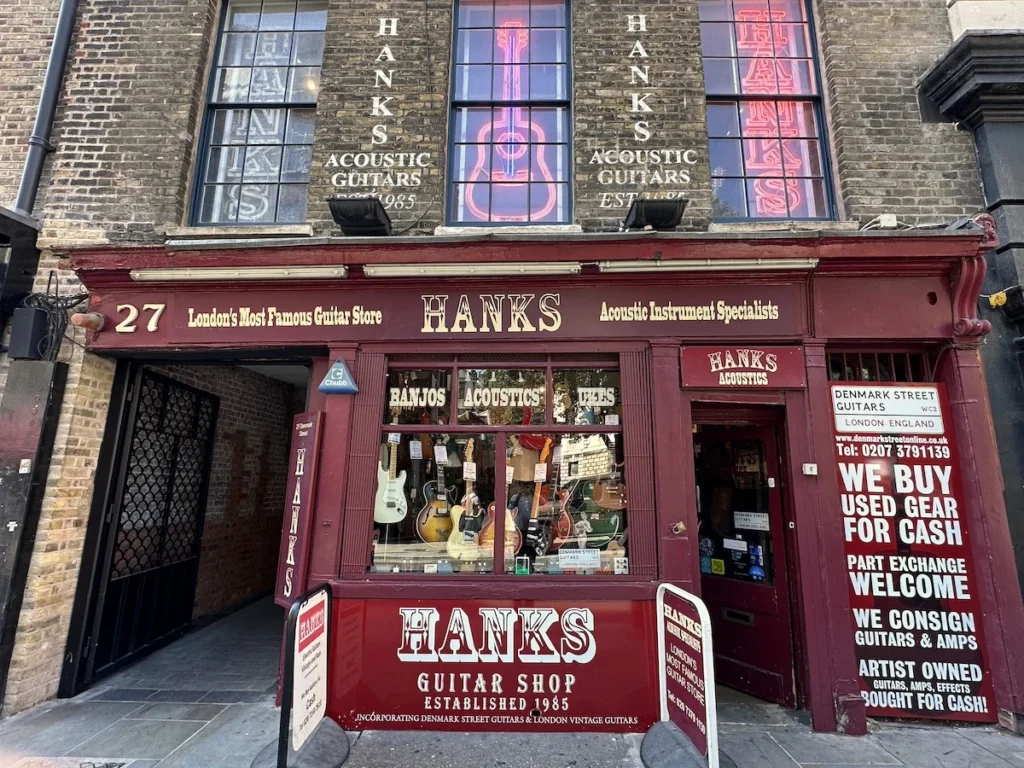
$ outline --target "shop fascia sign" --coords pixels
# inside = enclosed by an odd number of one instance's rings
[[[684,347],[681,351],[682,387],[718,388],[723,387],[784,388],[804,388],[806,381],[806,373],[802,347],[785,347],[720,346],[716,347]]]

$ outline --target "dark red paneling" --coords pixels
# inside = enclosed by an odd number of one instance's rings
[[[816,336],[830,340],[855,339],[931,339],[949,337],[952,332],[951,297],[948,277],[936,275],[901,276],[891,275],[874,277],[815,276],[813,286]],[[930,302],[934,293],[935,304]]]
[[[340,572],[340,553],[343,534],[344,506],[348,475],[350,432],[355,395],[335,394],[322,397],[324,404],[324,438],[321,449],[321,458],[318,474],[317,500],[313,523],[309,585],[312,586],[337,577]],[[340,358],[344,359],[358,385],[361,371],[357,369],[356,350],[352,348],[333,348],[329,358],[320,358],[331,363]],[[313,377],[317,387],[322,377],[314,364]]]
[[[651,424],[650,376],[647,352],[628,352],[621,355],[623,421],[625,430],[624,441],[627,481],[630,575],[641,579],[654,579],[657,575],[657,554],[655,542],[654,465]]]
[[[793,509],[800,605],[807,625],[805,668],[809,676],[805,687],[815,731],[834,731],[837,727],[837,715],[843,719],[843,731],[857,735],[866,733],[866,716],[857,681],[857,666],[849,624],[849,610],[840,509],[839,486],[833,459],[832,414],[824,344],[810,343],[805,346],[808,388],[805,392],[791,392],[787,399],[788,474],[792,482]],[[801,466],[806,463],[817,464],[818,476],[804,476]]]
[[[998,708],[1017,713],[1024,712],[1024,645],[1021,641],[1021,629],[1024,625],[1024,611],[1014,565],[1014,557],[1004,503],[1002,480],[985,378],[977,349],[952,348],[943,355],[938,366],[937,377],[947,388],[956,444],[960,459],[966,524],[971,533],[970,540],[987,642],[986,655],[990,665]]]
[[[373,516],[373,506],[386,384],[386,357],[381,353],[360,351],[356,362],[359,372],[356,382],[360,389],[354,400],[352,439],[350,443],[348,484],[343,529],[341,572],[346,576],[357,576],[367,571]]]
[[[656,516],[655,538],[659,553],[659,577],[693,593],[699,592],[699,572],[693,553],[696,549],[697,518],[695,501],[693,497],[694,481],[693,463],[687,457],[692,455],[692,440],[688,406],[684,411],[680,386],[679,349],[677,341],[652,342],[651,363],[654,455],[659,459],[655,466]],[[681,522],[686,530],[676,533],[672,527]],[[668,461],[662,457],[674,457]]]
[[[319,357],[312,360],[307,392],[306,410],[313,411],[325,411],[327,396],[319,391],[319,386],[334,361],[328,357]]]

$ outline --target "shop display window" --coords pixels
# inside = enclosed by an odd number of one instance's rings
[[[374,573],[491,574],[514,576],[629,575],[626,475],[619,371],[615,369],[541,367],[508,369],[496,367],[455,366],[431,370],[394,368],[389,371],[381,429],[369,570]],[[447,415],[454,410],[457,416],[453,425]]]

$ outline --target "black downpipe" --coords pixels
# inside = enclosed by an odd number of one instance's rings
[[[35,122],[28,141],[29,147],[14,209],[18,213],[31,217],[37,194],[46,154],[54,148],[49,142],[75,24],[78,0],[61,0],[58,18]]]

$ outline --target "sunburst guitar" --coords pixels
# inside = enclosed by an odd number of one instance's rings
[[[464,517],[473,515],[474,494],[472,482],[467,481],[466,493],[463,499],[463,504],[454,505],[450,511],[452,527],[446,546],[448,554],[452,560],[461,562],[474,561],[480,558],[482,552],[479,542],[479,535],[476,531],[468,530],[461,530],[464,526]],[[471,462],[474,448],[474,439],[470,438],[467,442],[464,455],[464,461]]]

